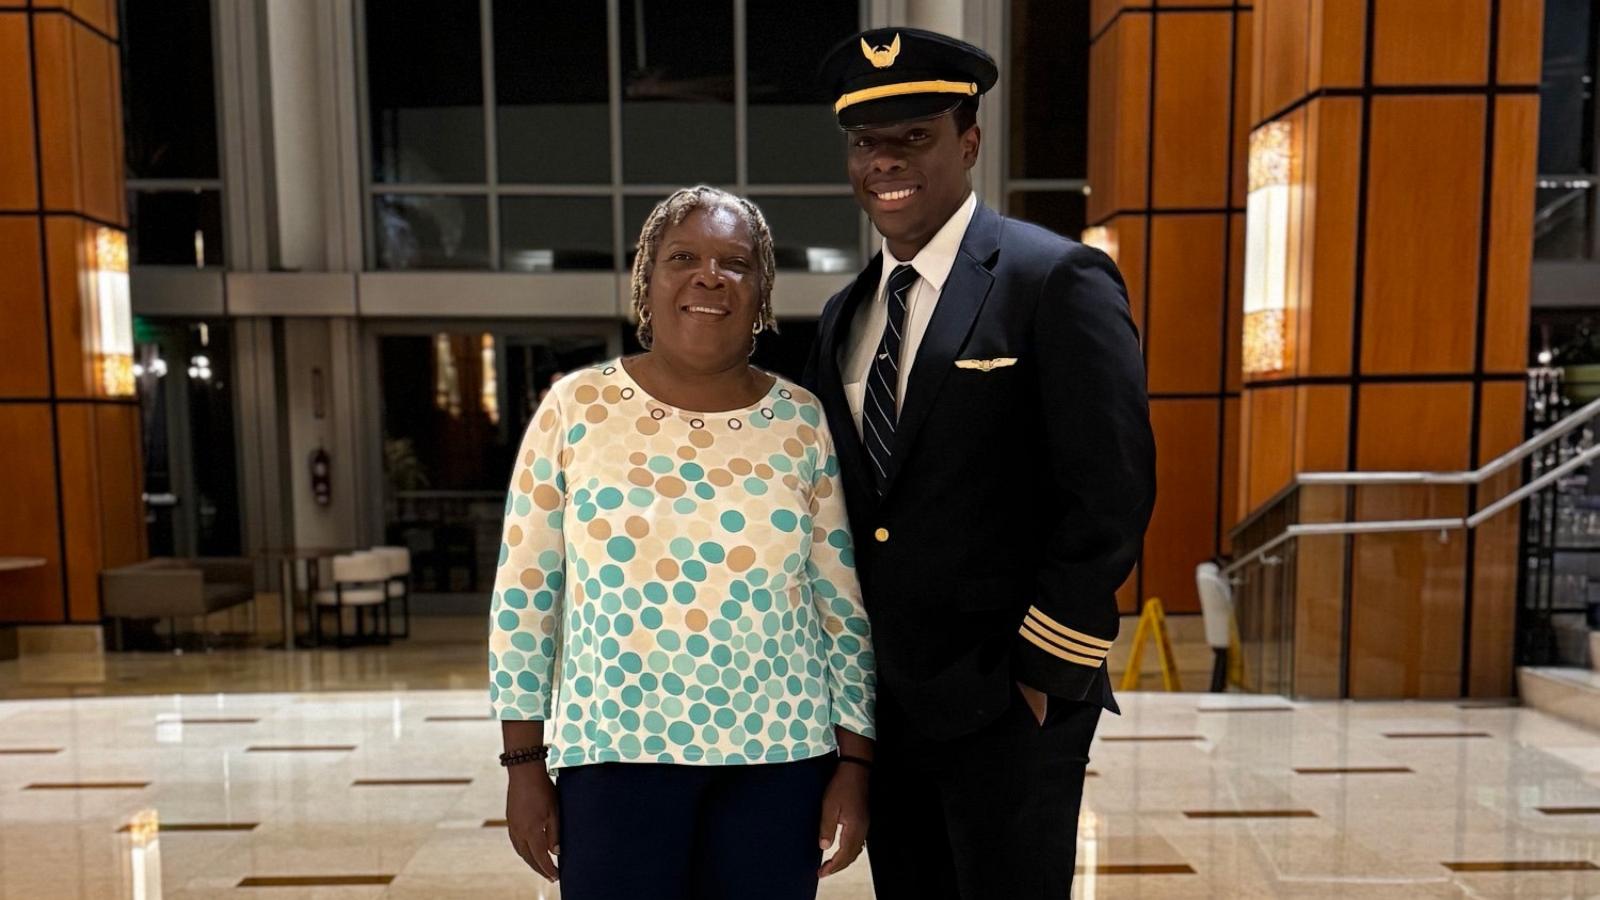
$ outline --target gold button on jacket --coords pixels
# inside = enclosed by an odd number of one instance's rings
[[[886,528],[880,527],[874,533],[875,538],[879,543],[886,542],[889,538],[889,533]]]

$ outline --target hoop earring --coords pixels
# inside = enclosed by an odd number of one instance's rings
[[[760,335],[764,330],[764,324],[759,317],[758,318],[753,325],[752,330],[752,335]]]

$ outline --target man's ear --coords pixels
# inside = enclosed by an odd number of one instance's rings
[[[974,125],[960,136],[964,168],[969,170],[975,166],[977,161],[981,144],[982,133],[980,126]]]

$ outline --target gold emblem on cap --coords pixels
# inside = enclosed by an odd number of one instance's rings
[[[892,42],[885,46],[874,47],[868,43],[864,37],[861,40],[861,46],[864,57],[876,68],[887,68],[893,65],[901,49],[901,38],[897,33]]]

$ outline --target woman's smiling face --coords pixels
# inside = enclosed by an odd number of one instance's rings
[[[759,269],[754,238],[742,215],[726,207],[701,207],[690,212],[681,223],[668,226],[659,242],[645,302],[651,318],[654,350],[699,371],[720,371],[744,361],[750,353],[753,329],[759,315]]]

